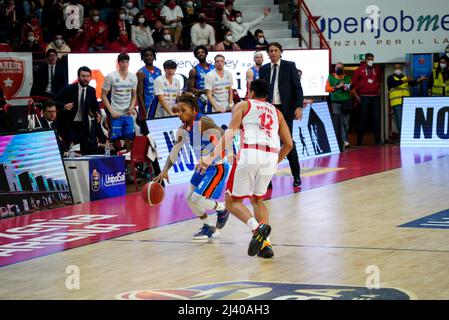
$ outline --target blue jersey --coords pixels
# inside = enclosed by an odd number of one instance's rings
[[[216,137],[215,141],[209,138],[204,138],[200,130],[200,120],[204,115],[199,112],[196,116],[194,121],[191,127],[184,124],[184,128],[189,132],[189,141],[192,148],[198,161],[200,160],[202,156],[206,156],[210,154],[214,149],[216,144],[219,140],[219,137]],[[211,165],[215,165],[219,162],[225,161],[225,159],[221,159],[224,157],[217,157]]]
[[[253,72],[254,76],[253,80],[255,80],[259,79],[259,70],[256,69],[255,66],[252,66],[251,68]]]
[[[195,66],[196,73],[195,80],[195,88],[197,89],[204,90],[205,86],[205,78],[206,74],[215,69],[215,66],[211,64],[210,63],[209,67],[206,69],[199,64]]]
[[[162,75],[162,73],[160,69],[156,67],[151,71],[144,66],[140,70],[145,74],[144,83],[144,94],[145,108],[147,113],[148,119],[153,119],[155,114],[156,109],[158,102],[156,98],[155,100],[155,95],[154,82],[156,78]]]

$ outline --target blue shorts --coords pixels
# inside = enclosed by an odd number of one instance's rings
[[[200,109],[200,113],[206,114],[204,113],[212,113],[212,105],[209,101],[205,104],[206,103],[203,103],[201,99],[197,99],[197,103],[198,103]]]
[[[127,115],[123,115],[116,119],[115,119],[111,117],[111,140],[116,140],[121,138],[123,139],[127,139],[132,140],[134,137],[135,132],[134,129],[134,121],[132,116]]]
[[[203,196],[206,198],[218,199],[220,197],[223,190],[225,186],[226,179],[229,171],[229,166],[228,162],[223,164],[219,164],[208,167],[202,176],[200,173],[196,172],[193,175],[190,182],[195,187],[194,192]]]

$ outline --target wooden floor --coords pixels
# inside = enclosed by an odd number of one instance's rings
[[[405,223],[449,208],[449,157],[447,157],[336,183],[271,200],[266,202],[271,213],[272,239],[275,255],[273,260],[247,256],[246,252],[250,237],[250,229],[232,216],[222,232],[220,239],[203,243],[195,243],[190,240],[200,221],[193,219],[49,255],[0,268],[0,299],[115,299],[122,293],[144,290],[193,288],[200,285],[224,282],[247,281],[331,286],[338,285],[364,287],[370,274],[366,272],[367,268],[379,268],[380,288],[395,288],[407,293],[410,298],[427,299],[449,299],[449,230],[397,227]],[[80,289],[70,290],[66,286],[67,277],[66,268],[73,265],[80,269]]]

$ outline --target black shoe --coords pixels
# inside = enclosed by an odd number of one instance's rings
[[[257,254],[260,257],[265,258],[267,259],[273,257],[274,255],[271,244],[267,246],[260,250]]]
[[[293,187],[299,187],[302,183],[300,178],[298,177],[299,178],[294,178]]]
[[[264,224],[260,224],[257,229],[253,231],[253,236],[248,248],[248,254],[249,256],[253,256],[257,254],[261,248],[264,242],[269,235],[271,231],[271,229],[270,225]]]

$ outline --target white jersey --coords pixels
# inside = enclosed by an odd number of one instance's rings
[[[248,110],[243,116],[242,122],[243,136],[243,144],[253,145],[266,146],[275,150],[280,148],[279,125],[278,110],[269,102],[251,99],[247,99],[248,106]]]
[[[136,90],[138,81],[137,76],[129,71],[125,79],[123,79],[118,71],[115,71],[108,74],[105,78],[102,88],[106,90],[110,91],[111,97],[110,103],[113,110],[122,114],[126,114],[129,109],[132,97],[132,90]]]
[[[223,70],[223,75],[222,77],[218,74],[216,68],[208,73],[205,78],[205,89],[212,90],[212,95],[217,103],[218,106],[226,110],[228,109],[229,103],[229,92],[233,84],[233,80],[232,73],[226,70]]]
[[[171,110],[176,104],[176,99],[179,94],[181,90],[181,86],[180,82],[177,78],[173,78],[172,84],[167,80],[166,75],[162,75],[157,78],[154,83],[155,96],[163,95],[164,100]],[[155,118],[168,117],[170,116],[162,106],[159,102],[156,111]]]

